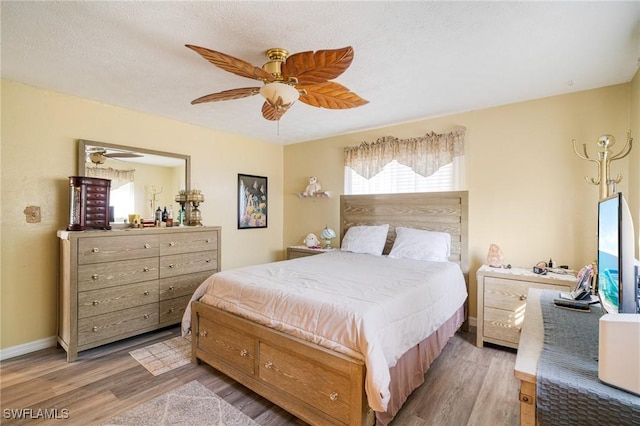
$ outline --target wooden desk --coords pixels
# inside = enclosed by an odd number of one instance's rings
[[[524,318],[516,360],[514,374],[516,378],[520,380],[521,384],[519,396],[520,404],[520,425],[532,426],[537,424],[536,417],[536,381],[537,365],[542,349],[544,338],[544,328],[540,303],[540,296],[543,290],[533,288],[528,291],[526,316]]]

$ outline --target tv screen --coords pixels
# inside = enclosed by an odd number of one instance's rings
[[[598,252],[597,256],[598,270],[598,292],[603,309],[608,313],[638,313],[638,297],[637,270],[634,266],[635,253],[633,224],[630,211],[622,194],[618,194],[599,201],[598,214]]]

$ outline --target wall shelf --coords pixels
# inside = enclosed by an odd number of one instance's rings
[[[331,194],[330,191],[319,191],[311,195],[305,195],[304,192],[297,193],[298,198],[331,198]]]

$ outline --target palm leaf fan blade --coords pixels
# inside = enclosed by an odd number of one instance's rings
[[[303,93],[298,100],[311,106],[330,109],[346,109],[358,107],[366,104],[369,102],[340,84],[335,82],[327,82],[319,85],[300,87],[299,88]]]
[[[211,94],[200,97],[192,101],[191,104],[198,104],[208,102],[212,102],[244,98],[250,96],[258,94],[260,89],[259,87],[249,87],[247,88],[243,88],[233,89]]]
[[[253,65],[245,61],[226,54],[202,47],[193,45],[184,45],[188,48],[195,51],[212,64],[224,70],[240,76],[255,79],[266,81],[273,81],[273,75],[261,68]]]
[[[311,85],[320,84],[336,78],[344,72],[350,65],[354,57],[354,52],[353,47],[349,46],[344,48],[331,50],[321,50],[314,53],[310,51],[297,53],[288,57],[286,61],[282,66],[282,74],[286,81],[291,77],[295,77],[300,85]]]
[[[278,121],[285,114],[288,109],[281,108],[279,109],[274,108],[270,103],[264,101],[262,108],[262,114],[265,119],[272,121]]]

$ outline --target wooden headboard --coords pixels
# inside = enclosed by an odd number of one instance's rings
[[[447,232],[451,234],[451,254],[450,261],[459,263],[463,273],[467,276],[469,271],[468,232],[468,191],[463,191],[450,192],[356,195],[341,195],[340,205],[341,223],[340,242],[344,236],[347,229],[352,226],[389,224],[389,233],[383,254],[389,254],[396,236],[395,227],[400,226],[433,231]]]

